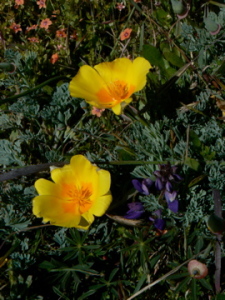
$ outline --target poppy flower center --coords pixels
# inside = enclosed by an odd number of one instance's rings
[[[76,215],[80,215],[84,213],[89,210],[92,205],[92,200],[90,199],[93,193],[91,184],[84,184],[80,187],[76,187],[78,186],[72,184],[68,185],[69,184],[64,184],[62,188],[63,188],[62,193],[63,191],[63,198],[66,199],[64,205],[63,203],[64,212],[73,213]]]
[[[129,90],[127,85],[128,84],[123,81],[117,80],[117,81],[110,83],[108,86],[109,91],[112,97],[117,100],[126,99],[129,93]]]
[[[105,104],[109,107],[113,107],[114,106],[118,103],[125,99],[128,99],[135,89],[133,85],[128,85],[127,82],[126,82],[122,80],[115,80],[115,81],[108,83],[106,87],[102,88],[97,94],[98,97],[100,102]]]

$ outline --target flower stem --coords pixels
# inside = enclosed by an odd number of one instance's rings
[[[221,289],[220,283],[221,275],[221,247],[220,243],[221,243],[222,236],[221,234],[217,234],[216,246],[215,251],[215,268],[216,266],[215,275],[215,287],[216,293],[217,295],[220,291]],[[213,190],[214,206],[214,214],[220,218],[222,218],[222,209],[221,198],[219,190]]]

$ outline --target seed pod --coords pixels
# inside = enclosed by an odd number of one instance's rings
[[[214,214],[213,214],[209,216],[207,222],[207,226],[210,231],[215,234],[222,234],[225,230],[225,220],[219,217]]]
[[[209,31],[216,31],[218,27],[218,24],[214,23],[216,22],[214,21],[209,17],[205,17],[207,18],[204,18],[205,28]]]

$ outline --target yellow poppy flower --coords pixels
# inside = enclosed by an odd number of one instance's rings
[[[141,57],[139,57],[132,61],[127,58],[120,58],[110,62],[101,63],[93,67],[93,68],[87,65],[82,66],[75,77],[71,80],[69,87],[70,92],[73,97],[84,98],[88,103],[97,108],[101,109],[105,108],[112,109],[113,112],[118,115],[122,113],[122,109],[129,103],[132,101],[131,96],[134,93],[144,88],[146,84],[146,76],[152,65],[145,59]]]
[[[33,214],[37,217],[43,218],[43,222],[49,222],[53,225],[65,227],[74,227],[84,229],[88,229],[94,220],[94,216],[102,216],[108,208],[112,200],[110,189],[111,180],[109,171],[99,169],[98,167],[92,164],[83,155],[76,155],[71,158],[70,164],[66,165],[61,168],[56,168],[51,171],[51,177],[54,182],[43,179],[38,179],[35,183],[35,187],[39,195],[33,199]]]

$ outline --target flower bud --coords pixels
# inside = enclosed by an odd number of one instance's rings
[[[206,222],[207,222],[207,226],[210,231],[215,234],[222,234],[225,230],[225,220],[222,218],[221,218],[214,214],[213,214],[209,216]]]
[[[218,32],[219,34],[220,28],[221,30],[221,26],[222,25],[218,24],[208,16],[209,17],[204,18],[205,28],[211,33],[209,34],[216,35]]]
[[[188,271],[191,277],[193,277],[197,279],[201,279],[207,276],[208,274],[208,269],[206,265],[196,260],[191,260],[188,264]]]
[[[177,0],[171,0],[172,8],[175,14],[181,15],[185,13],[186,9],[186,6],[184,5],[182,0],[181,1]]]

